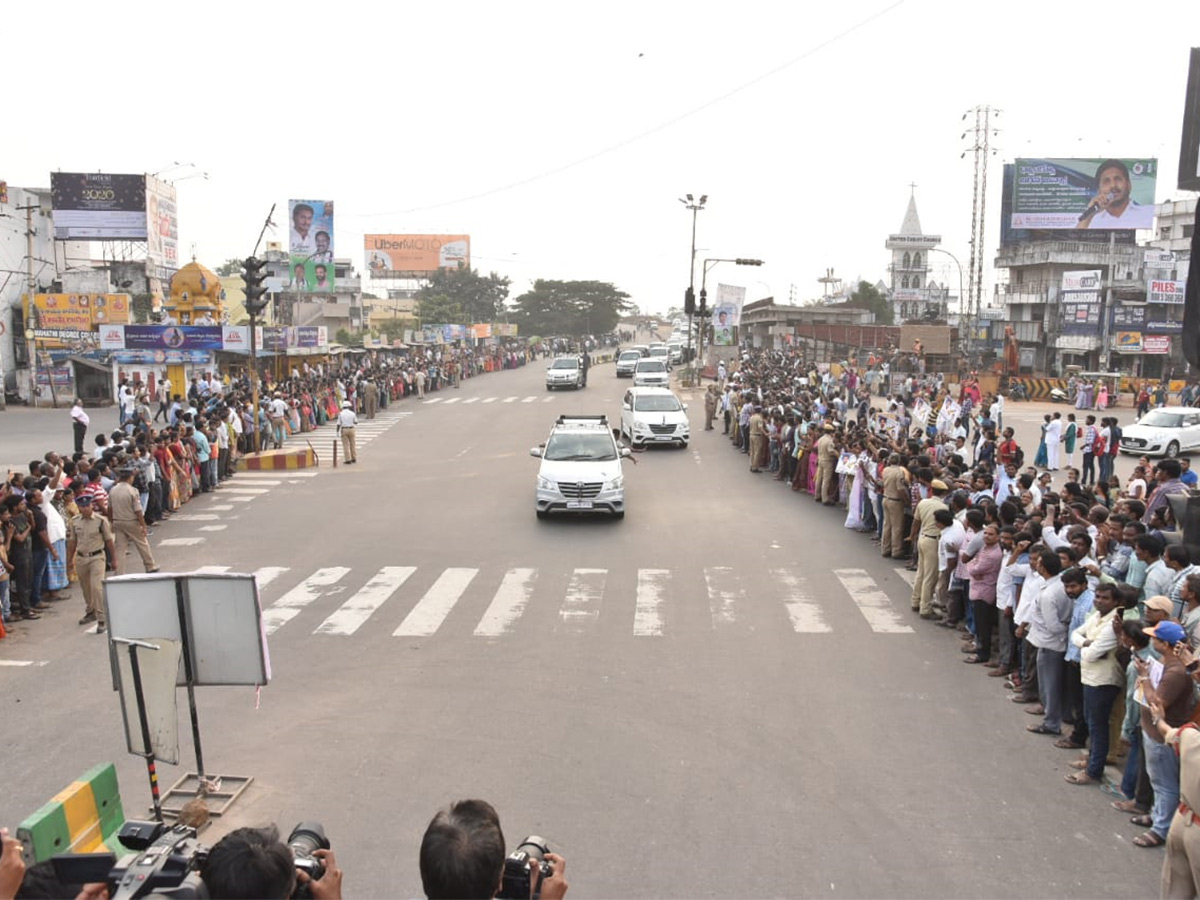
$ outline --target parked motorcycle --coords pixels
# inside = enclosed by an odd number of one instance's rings
[[[1052,402],[1061,403],[1065,403],[1070,400],[1066,391],[1056,387],[1051,389],[1049,396]]]
[[[1022,382],[1015,382],[1010,386],[1009,393],[1009,399],[1014,400],[1028,400],[1029,398],[1027,390]]]

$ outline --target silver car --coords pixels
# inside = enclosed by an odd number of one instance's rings
[[[616,363],[616,373],[617,377],[632,377],[636,366],[637,362],[643,358],[639,350],[624,350],[619,356]]]

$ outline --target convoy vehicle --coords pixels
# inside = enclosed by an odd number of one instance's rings
[[[530,455],[542,460],[536,480],[535,507],[537,518],[543,519],[554,513],[608,513],[619,519],[624,518],[625,504],[622,459],[630,456],[631,449],[619,446],[605,415],[558,416],[545,443],[530,449]]]
[[[1138,455],[1176,457],[1182,452],[1200,451],[1200,409],[1188,407],[1163,407],[1152,409],[1134,424],[1122,428],[1122,435],[1119,448],[1121,452]]]
[[[633,377],[635,386],[656,386],[665,388],[669,386],[669,373],[666,361],[662,359],[644,358],[636,363]]]
[[[584,386],[582,366],[580,358],[574,355],[557,357],[547,369],[546,382],[547,391],[567,387],[578,389]]]
[[[668,342],[669,356],[669,360],[672,365],[683,363],[683,341],[673,339]]]
[[[660,359],[666,363],[669,369],[671,362],[671,353],[669,347],[665,343],[650,346],[650,359]]]
[[[642,449],[648,444],[667,444],[686,448],[690,437],[690,425],[686,412],[687,407],[668,388],[654,387],[635,387],[626,391],[622,401],[620,434],[626,438],[633,449]]]
[[[616,373],[617,377],[632,377],[634,373],[634,369],[638,361],[643,358],[640,352],[635,349],[630,349],[621,352],[616,363]]]

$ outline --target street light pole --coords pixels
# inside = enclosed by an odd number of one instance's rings
[[[962,312],[962,305],[964,301],[963,292],[963,272],[961,264],[955,255],[948,251],[932,246],[929,250],[947,255],[955,262],[958,269],[960,286],[959,298],[960,304],[960,316]],[[974,327],[974,323],[970,324],[971,331],[961,343],[966,349],[968,357],[970,354],[970,341]]]
[[[689,306],[689,300],[691,308],[688,312],[688,373],[694,372],[694,368],[692,356],[692,337],[695,299],[694,294],[694,270],[696,247],[697,213],[704,208],[708,195],[701,195],[698,201],[694,201],[693,194],[685,194],[686,199],[680,197],[680,202],[693,213],[689,274],[689,284],[685,297],[685,307]],[[689,383],[693,376],[689,375]]]

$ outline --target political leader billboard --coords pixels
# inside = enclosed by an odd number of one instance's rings
[[[366,267],[372,278],[425,278],[439,269],[470,268],[470,239],[468,235],[427,235],[367,234],[365,240]]]
[[[1073,159],[1069,158],[1024,158],[1015,161],[1010,226],[1015,229],[1110,230],[1148,229],[1153,227],[1157,160],[1152,158]]]
[[[334,291],[335,273],[333,262],[334,252],[334,201],[298,200],[289,200],[289,236],[290,276],[288,287],[292,292],[313,292],[328,293]]]
[[[142,241],[147,240],[146,177],[142,175],[54,172],[51,176],[54,234],[55,240],[127,240]]]

